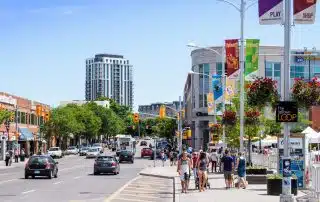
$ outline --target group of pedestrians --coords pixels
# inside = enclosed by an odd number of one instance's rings
[[[226,149],[225,151],[213,149],[208,153],[201,150],[198,152],[193,152],[191,156],[187,151],[183,151],[179,159],[178,156],[177,171],[179,174],[181,182],[182,189],[182,193],[187,193],[189,185],[191,173],[191,170],[195,180],[195,184],[198,184],[199,190],[201,192],[205,191],[206,187],[208,183],[208,171],[211,164],[211,172],[217,172],[217,167],[219,170],[219,172],[223,172],[226,186],[226,189],[230,189],[232,187],[242,188],[245,189],[247,185],[245,177],[246,171],[246,161],[243,153],[231,153],[229,149]],[[238,179],[234,184],[235,180],[236,175]]]
[[[5,160],[6,166],[10,166],[12,165],[13,157],[16,164],[17,163],[19,162],[19,156],[25,157],[23,156],[25,156],[25,152],[23,147],[20,152],[19,149],[9,150],[6,152],[5,156]]]

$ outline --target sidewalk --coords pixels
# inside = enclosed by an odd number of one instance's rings
[[[28,158],[26,158],[24,162],[21,162],[19,158],[19,162],[17,163],[14,162],[14,158],[12,163],[11,166],[6,166],[5,161],[3,160],[0,161],[0,170],[8,169],[18,167],[24,167],[26,163],[28,160]]]
[[[226,191],[225,186],[224,178],[222,174],[215,174],[209,173],[209,181],[211,185],[210,189],[204,192],[200,192],[195,189],[194,179],[192,175],[190,182],[189,191],[187,194],[181,193],[181,187],[179,177],[177,176],[176,167],[167,167],[154,167],[147,168],[140,172],[140,173],[156,175],[167,176],[176,176],[176,201],[183,202],[205,202],[209,201],[214,202],[232,202],[236,201],[241,202],[279,202],[279,196],[271,196],[267,195],[266,185],[250,185],[245,189],[239,189],[233,188]],[[297,197],[304,195],[302,192],[299,192]]]

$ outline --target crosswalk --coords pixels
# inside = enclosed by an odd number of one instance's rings
[[[124,189],[114,198],[113,198],[111,202],[167,202],[172,201],[173,189],[172,185],[172,181],[168,179],[164,179],[158,178],[153,177],[141,176],[130,184]]]

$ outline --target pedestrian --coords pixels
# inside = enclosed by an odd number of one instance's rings
[[[197,152],[193,152],[192,155],[192,165],[193,173],[196,186],[198,184],[199,184],[198,174],[197,174],[198,172],[197,167],[198,157],[199,159]]]
[[[214,150],[211,150],[210,158],[211,164],[211,170],[213,174],[213,167],[216,173],[217,171],[217,167],[218,155],[216,151],[216,149],[212,149]]]
[[[187,156],[187,152],[183,152],[181,158],[178,162],[177,171],[179,174],[181,182],[182,189],[182,193],[187,193],[187,190],[189,186],[190,174],[191,167],[192,165],[191,161]]]
[[[24,148],[22,148],[20,154],[22,162],[23,161],[25,160],[25,152]]]
[[[15,163],[18,163],[19,154],[19,150],[16,148],[14,151]]]
[[[244,188],[245,190],[247,185],[245,177],[246,175],[246,161],[243,153],[241,151],[239,154],[239,159],[238,157],[237,162],[236,166],[237,164],[238,180],[237,186],[238,190],[241,186],[243,186],[243,190]]]
[[[225,155],[222,159],[223,167],[224,177],[225,179],[226,189],[230,189],[232,185],[232,173],[234,169],[234,163],[233,159],[230,155],[230,154],[229,150],[225,150]]]
[[[7,151],[5,155],[5,160],[6,166],[9,166],[10,157],[10,153]]]
[[[170,151],[169,155],[170,161],[170,166],[173,166],[174,160],[173,151]]]
[[[10,159],[9,162],[9,166],[13,165],[12,164],[13,156],[14,152],[11,150],[9,150]]]
[[[162,166],[164,167],[164,164],[166,160],[165,157],[165,152],[162,150],[160,154],[162,162]]]
[[[201,192],[205,190],[206,189],[204,189],[207,182],[207,168],[209,163],[208,160],[207,156],[205,152],[201,152],[200,155],[200,156],[197,162],[197,167],[199,179],[199,191]]]

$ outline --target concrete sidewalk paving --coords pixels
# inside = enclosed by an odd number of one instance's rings
[[[188,193],[181,193],[181,187],[179,177],[176,171],[176,167],[164,166],[166,167],[151,167],[147,168],[139,173],[145,174],[158,175],[160,176],[175,177],[176,185],[176,201],[183,202],[205,202],[209,201],[214,202],[236,202],[234,201],[243,202],[279,202],[279,196],[273,196],[267,195],[266,184],[262,185],[248,185],[247,189],[242,189],[232,188],[228,190],[225,189],[225,184],[223,174],[213,174],[209,173],[209,180],[211,187],[204,192],[199,192],[199,190],[195,190],[195,185],[193,176],[191,177],[189,189]],[[303,192],[299,192],[297,197],[303,196]]]

